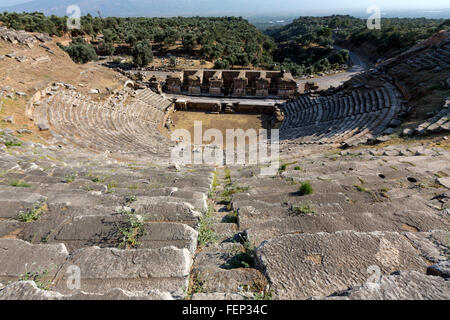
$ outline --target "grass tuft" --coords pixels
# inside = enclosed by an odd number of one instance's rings
[[[199,223],[198,238],[198,242],[201,247],[206,247],[217,242],[218,240],[218,236],[214,230],[213,227],[213,222],[212,217],[214,210],[212,207],[209,207],[207,211],[201,218]]]
[[[299,188],[299,193],[301,196],[313,194],[314,191],[312,185],[311,186],[310,182],[306,181],[307,182],[302,182]]]
[[[22,180],[14,180],[10,182],[10,186],[15,187],[19,187],[28,188],[32,186],[26,182]]]
[[[292,215],[301,216],[313,214],[315,214],[315,210],[313,208],[311,203],[298,203],[300,204],[293,205],[290,210]]]

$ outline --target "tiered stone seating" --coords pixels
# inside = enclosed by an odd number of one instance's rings
[[[444,44],[441,47],[431,51],[427,51],[413,57],[407,60],[408,65],[417,71],[422,70],[426,70],[433,69],[437,67],[444,69],[448,69],[450,65],[450,43]]]
[[[199,220],[206,209],[206,192],[211,188],[212,176],[209,169],[181,170],[137,165],[133,167],[111,161],[100,161],[91,153],[84,154],[78,150],[53,151],[35,144],[31,149],[14,148],[10,153],[0,153],[0,166],[2,173],[0,189],[0,287],[8,286],[0,292],[0,299],[75,299],[79,298],[160,299],[183,298],[188,287],[189,274],[197,242]],[[74,288],[67,286],[72,265],[79,267],[82,287]],[[36,213],[36,219],[19,218],[21,213]],[[37,283],[16,283],[28,279]],[[135,244],[129,240],[136,236]],[[72,122],[76,124],[76,112]]]
[[[419,125],[413,129],[405,129],[403,133],[406,135],[412,135],[417,134],[422,135],[430,132],[434,133],[441,132],[445,132],[450,130],[450,110],[448,105],[447,105],[434,116]]]
[[[342,151],[328,155],[314,154],[286,161],[285,169],[276,177],[258,176],[258,168],[231,168],[231,180],[233,184],[247,190],[232,195],[231,210],[237,212],[238,230],[244,233],[247,240],[256,245],[255,267],[262,271],[269,281],[275,298],[288,299],[306,299],[316,296],[326,297],[342,290],[367,284],[369,267],[380,269],[380,276],[387,276],[397,271],[416,271],[423,279],[410,279],[411,291],[403,291],[402,285],[388,287],[394,293],[388,299],[400,296],[423,299],[450,297],[450,292],[443,278],[428,276],[431,264],[446,263],[448,246],[447,240],[450,221],[448,211],[448,201],[444,200],[450,186],[447,178],[436,179],[436,171],[444,178],[450,173],[448,167],[449,153],[442,148],[390,146],[379,150],[367,148],[350,151]],[[312,187],[313,193],[304,195],[299,192],[300,183],[307,181]],[[378,287],[372,287],[374,295]]]
[[[142,101],[163,112],[167,110],[167,108],[171,105],[171,101],[170,101],[166,99],[162,96],[153,92],[152,90],[148,89],[143,89],[136,92],[136,98]]]
[[[350,93],[342,93],[324,97],[305,95],[282,106],[285,116],[285,120],[281,126],[280,137],[282,143],[309,144],[339,144],[343,143],[351,145],[366,142],[368,138],[381,134],[401,110],[400,98],[391,85],[387,84],[383,87],[371,90],[356,90]]]
[[[36,124],[46,124],[50,126],[56,137],[60,136],[62,140],[68,141],[82,147],[103,152],[107,151],[113,155],[146,158],[169,158],[171,142],[158,131],[158,126],[163,120],[166,108],[172,103],[147,89],[137,93],[137,98],[132,98],[128,104],[124,104],[126,98],[116,99],[111,98],[104,103],[100,103],[73,91],[61,90],[51,96],[44,99],[34,106],[32,117]]]

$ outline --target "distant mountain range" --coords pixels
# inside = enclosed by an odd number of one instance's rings
[[[298,0],[287,0],[281,5],[274,5],[276,0],[173,0],[34,0],[22,4],[11,6],[1,6],[12,2],[0,3],[0,11],[19,12],[42,12],[47,15],[54,14],[60,16],[67,15],[66,10],[71,5],[79,5],[82,15],[90,14],[98,17],[99,11],[103,17],[111,16],[124,17],[135,17],[140,16],[144,17],[167,16],[214,16],[241,15],[247,17],[254,17],[260,15],[284,16],[291,17],[309,15],[319,16],[335,14],[348,14],[358,17],[367,17],[365,10],[348,9],[344,8],[336,9],[321,7],[319,2],[316,9],[312,9],[311,4],[307,8]],[[383,13],[383,17],[415,17],[438,18],[450,18],[450,8],[435,10],[403,10],[387,11]],[[274,18],[269,17],[267,22]]]

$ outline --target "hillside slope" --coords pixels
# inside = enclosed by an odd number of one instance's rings
[[[385,61],[376,66],[375,73],[379,72],[384,72],[393,79],[396,85],[401,91],[411,110],[406,119],[405,127],[410,127],[426,119],[440,111],[450,97],[450,29],[438,33],[429,39],[412,47],[411,49],[391,59]]]
[[[16,130],[25,128],[34,132],[33,136],[27,135],[23,139],[39,139],[39,135],[45,137],[45,132],[38,132],[25,116],[25,105],[32,95],[54,83],[64,83],[77,87],[79,92],[87,94],[92,89],[98,89],[101,94],[94,99],[101,99],[105,93],[123,86],[124,78],[119,74],[109,69],[100,66],[94,63],[90,63],[83,65],[75,64],[65,52],[60,49],[52,39],[36,33],[32,34],[13,30],[0,27],[0,88],[8,93],[1,101],[3,105],[0,115],[2,119],[13,115],[13,126]],[[4,127],[6,123],[2,121],[0,126]],[[38,40],[38,36],[42,41]]]

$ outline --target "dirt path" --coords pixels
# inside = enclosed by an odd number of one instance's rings
[[[303,89],[306,82],[316,82],[318,85],[320,90],[325,90],[331,87],[331,86],[336,87],[340,86],[354,76],[365,71],[368,67],[366,63],[358,56],[354,52],[350,52],[350,59],[353,65],[346,71],[338,74],[330,75],[308,79],[300,80],[297,81],[299,88]],[[334,48],[338,50],[345,49],[335,45]]]

